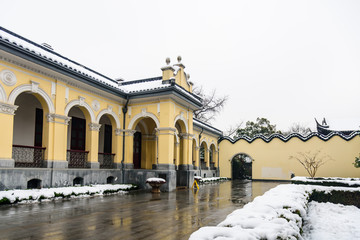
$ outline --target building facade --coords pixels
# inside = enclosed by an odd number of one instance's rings
[[[308,175],[301,164],[288,158],[298,152],[321,151],[328,154],[332,160],[318,170],[318,176],[329,177],[360,177],[360,171],[353,166],[354,158],[359,155],[360,143],[359,131],[339,132],[329,131],[325,122],[318,133],[312,133],[305,137],[298,134],[286,136],[275,134],[269,137],[257,136],[252,139],[244,137],[234,140],[223,136],[221,131],[194,118],[193,111],[202,107],[202,99],[193,93],[192,85],[179,56],[175,64],[170,64],[169,58],[161,69],[162,76],[132,81],[115,80],[88,68],[57,53],[47,45],[40,45],[1,27],[0,29],[0,190],[17,188],[54,187],[88,184],[121,183],[130,183],[137,184],[142,188],[147,188],[146,179],[152,177],[162,177],[168,182],[161,189],[169,192],[179,187],[191,187],[195,175],[205,177],[221,176],[231,178],[234,174],[233,162],[236,157],[238,166],[240,159],[245,159],[253,180],[290,180],[291,176]]]
[[[201,98],[192,93],[192,85],[179,56],[177,63],[172,65],[168,59],[160,77],[131,81],[114,80],[107,77],[56,53],[49,46],[37,44],[4,28],[0,28],[0,121],[2,134],[0,148],[0,189],[26,188],[32,185],[45,187],[103,183],[134,183],[146,188],[145,180],[149,177],[163,177],[168,181],[163,190],[171,191],[178,186],[191,186],[194,175],[211,176],[218,174],[218,138],[222,135],[221,131],[199,121],[193,119],[193,111],[202,106]]]

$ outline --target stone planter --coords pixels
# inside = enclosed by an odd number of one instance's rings
[[[146,180],[146,184],[147,182],[152,188],[151,192],[154,193],[159,193],[161,192],[160,189],[161,186],[167,182],[163,179],[161,178],[150,178]]]

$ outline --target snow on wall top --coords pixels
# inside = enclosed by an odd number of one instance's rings
[[[247,136],[241,136],[235,139],[226,136],[219,139],[219,143],[220,142],[224,140],[227,140],[233,144],[240,140],[244,140],[248,142],[249,143],[251,143],[257,139],[261,139],[267,143],[268,143],[275,138],[279,139],[284,142],[288,142],[291,138],[295,137],[303,141],[307,141],[313,137],[317,137],[323,141],[327,141],[333,137],[338,136],[347,141],[348,141],[355,137],[356,136],[360,135],[360,131],[355,131],[349,135],[344,135],[340,133],[342,132],[334,132],[330,133],[327,135],[323,135],[316,132],[313,132],[306,136],[304,136],[298,133],[293,133],[287,136],[285,136],[281,134],[276,133],[269,136],[265,136],[260,134],[256,135],[252,138],[251,138]]]

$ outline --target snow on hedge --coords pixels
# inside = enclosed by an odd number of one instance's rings
[[[268,240],[283,239],[293,240],[298,239],[303,239],[301,235],[302,231],[303,221],[306,218],[309,198],[313,191],[331,192],[332,190],[345,191],[360,191],[360,188],[334,187],[328,187],[309,185],[300,185],[284,184],[267,191],[264,195],[257,197],[251,202],[247,204],[241,209],[236,210],[228,215],[226,219],[215,227],[202,227],[190,236],[190,240],[251,240],[266,239]]]
[[[346,184],[350,186],[355,185],[360,185],[360,178],[334,178],[336,177],[328,178],[315,178],[315,179],[307,177],[295,177],[290,180],[295,181],[299,181],[304,182],[315,183],[322,182],[320,183],[330,182],[328,183],[333,182]]]
[[[202,178],[200,176],[200,181],[201,183],[212,182],[224,181],[229,180],[228,178],[224,177],[218,177]],[[196,177],[195,175],[194,179]]]
[[[306,223],[304,227],[304,239],[328,240],[329,239],[345,240],[354,239],[360,239],[360,209],[354,206],[345,206],[341,204],[335,204],[327,202],[323,203],[313,201],[308,204],[308,214],[305,220]]]
[[[102,185],[98,185],[75,187],[46,188],[40,189],[18,190],[14,190],[0,191],[0,204],[23,202],[29,202],[40,201],[45,199],[68,198],[80,196],[85,196],[83,197],[94,195],[100,195],[119,192],[119,193],[123,193],[128,190],[129,190],[135,187],[129,184],[106,184]]]

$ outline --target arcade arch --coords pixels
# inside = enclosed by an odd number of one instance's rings
[[[17,92],[20,93],[11,95],[16,98],[13,103],[18,106],[13,122],[13,137],[12,156],[15,161],[15,167],[43,167],[45,158],[47,158],[47,153],[50,149],[46,150],[49,146],[49,124],[46,120],[46,117],[49,113],[49,106],[46,100],[42,98],[42,96],[38,94],[30,92]]]

